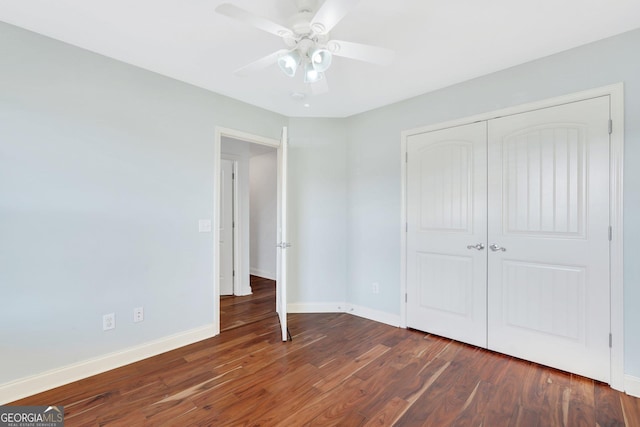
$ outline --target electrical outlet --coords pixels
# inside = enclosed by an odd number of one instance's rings
[[[135,323],[140,322],[144,320],[144,314],[143,307],[138,307],[133,309],[133,319]]]
[[[379,292],[379,283],[377,282],[373,282],[372,285],[372,291],[374,294],[378,294]]]
[[[104,331],[114,329],[116,325],[115,322],[115,313],[111,313],[103,315],[103,329]]]

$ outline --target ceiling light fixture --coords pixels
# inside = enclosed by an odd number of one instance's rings
[[[394,57],[394,51],[376,46],[332,39],[329,33],[358,2],[358,0],[293,0],[298,11],[289,18],[289,26],[286,27],[227,2],[223,2],[216,7],[216,12],[227,17],[282,38],[285,48],[275,51],[238,69],[234,73],[239,76],[244,76],[252,72],[268,67],[277,62],[282,71],[289,77],[294,77],[299,67],[304,69],[304,81],[308,83],[320,81],[320,84],[310,85],[309,92],[314,95],[326,93],[328,88],[324,74],[330,67],[333,56],[348,58],[380,65],[390,65]]]
[[[332,55],[330,51],[326,49],[322,48],[316,48],[310,51],[309,57],[312,65],[315,70],[319,72],[323,72],[327,70],[331,64],[332,59]]]
[[[278,64],[281,69],[287,76],[292,77],[294,76],[300,63],[301,59],[300,55],[295,49],[283,55],[278,58]]]
[[[330,67],[332,59],[332,53],[326,48],[317,46],[317,40],[305,39],[298,43],[294,49],[279,56],[277,61],[280,68],[287,76],[294,77],[299,67],[304,66],[304,83],[314,83],[324,78],[323,73]]]
[[[308,63],[305,65],[304,76],[304,82],[307,83],[314,83],[321,80],[323,77],[323,73],[318,71],[313,67],[312,63]]]

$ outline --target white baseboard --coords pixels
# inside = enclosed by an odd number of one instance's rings
[[[328,302],[326,303],[291,303],[287,304],[287,313],[340,313],[347,312],[349,305],[344,302]]]
[[[361,306],[351,304],[347,312],[351,314],[371,320],[381,323],[396,327],[400,327],[400,315],[396,315],[376,310]]]
[[[276,273],[271,271],[259,269],[251,267],[250,270],[250,274],[256,276],[264,278],[271,280],[276,280]]]
[[[350,314],[393,326],[400,327],[400,316],[391,314],[361,306],[350,304],[343,302],[332,302],[328,303],[292,303],[287,305],[287,309],[288,313],[345,313]]]
[[[87,360],[0,385],[0,405],[4,404],[95,375],[151,357],[169,351],[212,337],[216,334],[212,324],[166,337],[92,359]]]
[[[640,378],[629,375],[625,375],[625,392],[630,395],[636,397],[640,397]]]

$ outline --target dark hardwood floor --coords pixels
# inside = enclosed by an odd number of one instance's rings
[[[193,426],[437,426],[593,426],[640,426],[640,400],[612,390],[605,384],[417,331],[400,329],[347,314],[291,314],[288,319],[293,342],[280,342],[278,319],[272,308],[257,321],[248,322],[252,298],[245,298],[240,307],[228,308],[225,316],[234,312],[243,313],[245,325],[241,325],[229,318],[226,331],[216,337],[130,365],[15,402],[22,405],[65,405],[65,426]],[[255,299],[269,298],[256,288]]]
[[[275,294],[275,281],[251,275],[250,280],[252,291],[252,295],[246,296],[221,296],[220,301],[220,330],[224,331],[259,321],[272,316],[276,315],[275,309],[276,305]]]

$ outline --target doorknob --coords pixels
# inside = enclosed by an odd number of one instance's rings
[[[469,245],[468,244],[467,249],[472,249],[483,250],[485,246],[484,245],[483,243],[479,243],[475,245]]]
[[[495,244],[492,244],[488,247],[494,252],[500,251],[505,252],[506,250],[506,248],[500,246],[494,243]]]

